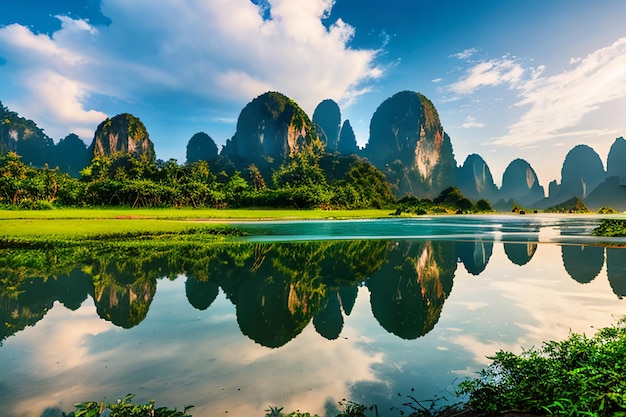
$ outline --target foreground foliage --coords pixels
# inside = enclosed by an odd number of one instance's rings
[[[595,236],[618,237],[626,237],[626,220],[622,219],[602,219],[600,225],[593,230],[592,234]]]
[[[490,366],[480,372],[478,377],[460,382],[460,395],[467,395],[468,399],[465,410],[493,414],[509,410],[520,410],[557,416],[626,416],[626,322],[623,318],[614,326],[600,329],[593,338],[573,333],[568,339],[558,342],[552,341],[544,343],[540,349],[530,349],[519,355],[504,351],[496,353]]]
[[[183,411],[172,410],[165,407],[155,408],[154,400],[142,405],[136,405],[132,404],[132,400],[135,395],[130,394],[114,403],[106,404],[103,402],[97,402],[91,401],[75,404],[76,411],[69,414],[67,417],[161,417],[190,417],[186,412],[194,406],[185,406]]]

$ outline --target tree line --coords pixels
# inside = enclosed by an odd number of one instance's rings
[[[41,209],[59,207],[125,206],[130,207],[207,207],[220,208],[259,207],[294,208],[336,208],[349,209],[390,207],[396,200],[383,174],[369,163],[358,158],[300,153],[288,158],[279,168],[264,176],[254,163],[240,171],[222,160],[211,164],[203,160],[181,165],[174,159],[163,161],[121,154],[109,156],[95,156],[89,165],[80,172],[80,177],[76,178],[50,167],[36,168],[25,164],[17,153],[9,152],[0,156],[0,205],[28,209]],[[322,165],[333,166],[330,170],[323,169]]]

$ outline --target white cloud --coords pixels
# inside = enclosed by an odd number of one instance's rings
[[[584,123],[584,118],[604,105],[612,101],[626,98],[626,38],[621,38],[611,45],[597,50],[582,58],[572,58],[569,63],[574,67],[559,74],[548,76],[544,75],[545,66],[527,67],[514,57],[507,55],[500,58],[480,61],[472,64],[458,81],[448,86],[448,90],[460,96],[474,94],[480,89],[503,85],[517,93],[517,99],[513,106],[525,110],[518,121],[509,125],[507,134],[493,140],[494,145],[527,146],[543,141],[566,137],[575,138],[587,138],[591,136],[604,136],[618,133],[614,126],[611,127]],[[618,118],[616,110],[613,117]]]
[[[507,84],[511,86],[516,86],[522,79],[527,70],[513,57],[507,55],[501,58],[484,61],[479,62],[468,69],[465,76],[455,83],[449,86],[450,91],[459,94],[471,94],[480,88],[497,86],[503,84]]]
[[[7,59],[7,64],[1,69],[9,74],[6,78],[12,85],[13,97],[7,97],[11,103],[17,103],[17,110],[25,116],[36,119],[41,126],[46,128],[48,134],[60,138],[73,131],[83,137],[93,136],[94,126],[106,117],[105,113],[84,109],[84,104],[91,91],[90,87],[77,76],[91,59],[77,48],[84,36],[90,36],[96,33],[86,22],[60,18],[62,22],[62,30],[58,32],[59,38],[51,38],[45,35],[35,35],[25,27],[15,24],[0,29],[0,50]]]
[[[467,116],[464,123],[463,122],[462,127],[466,129],[475,128],[480,128],[484,127],[484,124],[476,121],[475,117],[471,116]]]
[[[13,74],[11,96],[2,99],[35,120],[47,120],[46,130],[57,132],[84,129],[86,123],[104,117],[103,113],[88,109],[89,99],[96,95],[127,103],[136,102],[157,107],[175,102],[202,103],[225,100],[240,105],[269,90],[281,91],[310,111],[323,99],[330,98],[346,103],[369,90],[368,82],[381,77],[385,69],[375,65],[379,51],[371,49],[350,49],[349,44],[355,33],[355,28],[338,18],[328,29],[321,20],[328,17],[333,4],[333,0],[269,0],[258,7],[248,0],[179,1],[163,0],[158,3],[148,0],[102,0],[102,11],[112,22],[109,26],[95,28],[85,21],[59,16],[63,27],[51,36],[33,34],[28,28],[18,25],[0,28],[0,53],[7,61],[0,71]],[[62,106],[47,107],[53,91]],[[163,101],[151,103],[152,96]]]
[[[584,137],[610,134],[615,131],[604,127],[591,129],[582,124],[583,118],[611,101],[626,97],[626,38],[622,38],[609,46],[595,51],[576,63],[573,69],[553,76],[535,78],[519,86],[520,99],[515,105],[519,107],[529,107],[519,121],[509,126],[507,135],[495,140],[497,144],[515,145],[533,143],[560,137]],[[621,117],[615,112],[614,117]]]
[[[473,56],[477,51],[478,53],[478,49],[474,47],[475,48],[472,48],[466,49],[458,53],[452,55],[450,56],[461,60],[466,60]]]

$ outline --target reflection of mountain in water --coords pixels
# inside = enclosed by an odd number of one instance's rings
[[[140,270],[135,269],[138,265],[113,262],[103,263],[97,263],[94,269],[94,299],[98,315],[102,318],[120,327],[129,328],[136,326],[146,317],[148,311],[156,290],[156,279],[151,278]]]
[[[456,255],[464,265],[467,272],[473,275],[478,275],[484,271],[491,256],[493,251],[493,242],[487,241],[477,241],[471,242],[456,242],[455,245]]]
[[[508,243],[504,243],[504,250],[509,260],[515,264],[522,266],[528,263],[532,258],[537,249],[537,242],[517,243]]]
[[[626,249],[622,248],[607,248],[606,251],[607,276],[610,284],[613,291],[620,299],[626,296]]]
[[[206,310],[213,302],[217,298],[219,291],[219,287],[217,283],[213,282],[207,282],[199,281],[193,278],[188,277],[185,283],[185,288],[187,299],[192,306],[198,310]]]
[[[8,337],[28,327],[36,324],[52,308],[55,301],[61,302],[64,306],[73,311],[79,308],[82,303],[93,290],[92,278],[77,268],[66,274],[60,274],[53,278],[44,279],[40,277],[27,278],[23,280],[20,286],[14,291],[4,288],[0,288],[0,328],[0,343]]]
[[[329,340],[337,339],[341,334],[345,319],[355,306],[359,285],[365,285],[369,289],[372,313],[384,329],[402,338],[415,339],[432,330],[438,321],[445,301],[450,294],[458,259],[462,262],[469,273],[477,275],[484,271],[493,253],[493,242],[477,242],[355,240],[257,244],[245,243],[223,243],[212,245],[187,245],[153,248],[140,246],[115,252],[109,249],[97,254],[84,250],[66,251],[52,257],[47,251],[34,249],[8,255],[0,251],[0,315],[0,341],[41,320],[57,301],[75,311],[89,295],[93,298],[99,316],[124,329],[136,326],[145,318],[156,291],[158,278],[186,275],[185,290],[189,303],[198,310],[207,310],[222,290],[228,300],[236,306],[237,321],[243,334],[263,346],[278,347],[293,339],[311,322],[320,335]],[[579,283],[589,282],[603,269],[604,249],[600,247],[562,246],[562,257],[566,271]],[[623,249],[608,248],[606,252],[608,277],[615,295],[626,296],[626,257]],[[503,244],[506,257],[519,266],[529,263],[537,248],[537,242],[507,243]],[[11,259],[26,259],[25,266],[18,267]]]
[[[573,279],[580,283],[585,284],[591,282],[600,272],[604,264],[604,248],[597,246],[581,246],[561,245],[563,263],[566,271]]]
[[[438,320],[444,303],[451,290],[456,266],[456,259],[453,242],[429,242],[405,241],[399,243],[387,255],[385,264],[366,282],[371,294],[370,300],[373,314],[385,330],[405,339],[414,339],[431,331]]]

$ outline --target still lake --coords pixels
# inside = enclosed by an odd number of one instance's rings
[[[194,404],[193,416],[263,416],[270,405],[326,415],[343,399],[378,405],[379,415],[400,416],[409,395],[421,400],[444,396],[454,401],[454,385],[489,364],[488,356],[501,349],[519,352],[548,340],[561,340],[571,332],[592,334],[595,328],[611,325],[626,313],[626,249],[598,244],[626,244],[626,239],[600,239],[589,236],[599,217],[546,215],[495,216],[445,216],[378,220],[266,222],[236,224],[249,235],[220,244],[147,254],[99,257],[73,265],[47,253],[51,262],[64,266],[49,276],[27,276],[33,266],[0,265],[0,274],[21,274],[22,283],[16,292],[0,291],[0,416],[52,416],[73,410],[73,402],[105,399],[111,402],[133,392],[137,404],[156,398],[158,406],[179,407]]]

